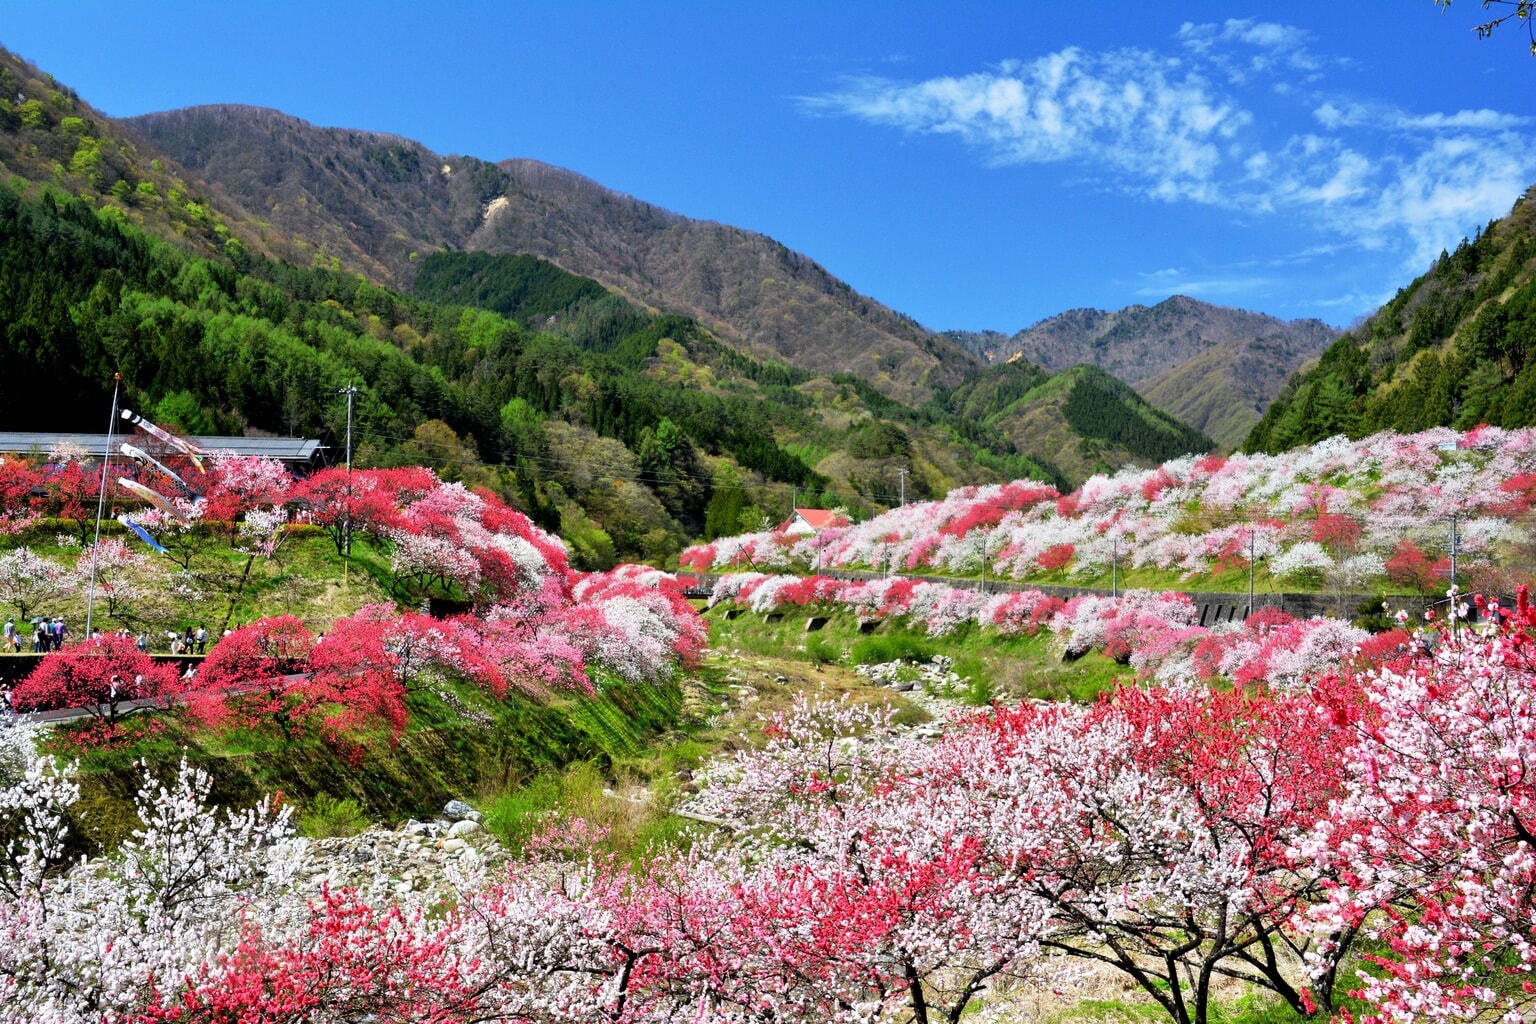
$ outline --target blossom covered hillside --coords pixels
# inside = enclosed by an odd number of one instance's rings
[[[245,562],[244,584],[256,559],[272,559],[295,528],[323,529],[342,551],[349,531],[386,557],[392,592],[409,607],[431,596],[453,598],[466,613],[439,619],[384,603],[369,604],[347,617],[307,624],[290,615],[262,617],[217,639],[200,674],[180,678],[155,670],[127,635],[85,639],[49,653],[15,691],[16,707],[27,710],[104,704],[97,740],[119,739],[118,703],[145,699],[186,707],[193,726],[273,731],[286,742],[310,730],[327,740],[381,729],[397,739],[408,725],[409,694],[448,679],[466,682],[495,702],[514,692],[535,696],[556,692],[594,693],[596,676],[633,683],[658,683],[699,658],[707,644],[704,623],[682,596],[676,577],[644,567],[622,566],[605,574],[572,571],[561,542],[491,493],[443,482],[428,468],[324,472],[297,482],[274,460],[215,457],[204,494],[131,513],[131,519],[164,547],[158,556],[104,540],[102,549],[132,563],[132,582],[164,588],[180,578],[200,587],[217,585],[220,562]],[[84,587],[86,577],[22,547],[0,555],[0,596],[17,605],[29,596]],[[96,584],[108,597],[125,592],[131,575],[109,558]],[[297,503],[307,521],[290,524],[287,511]],[[16,509],[18,522],[38,511]]]
[[[987,594],[974,589],[901,577],[852,581],[827,577],[733,573],[719,577],[712,591],[710,606],[732,601],[737,607],[767,614],[796,606],[816,613],[851,612],[861,625],[895,618],[938,638],[970,625],[991,631],[997,639],[1048,633],[1058,654],[1070,660],[1094,650],[1134,670],[1137,678],[1165,685],[1206,684],[1261,684],[1277,692],[1304,686],[1317,676],[1345,668],[1357,671],[1393,654],[1409,637],[1398,628],[1373,636],[1364,629],[1325,615],[1302,619],[1269,607],[1243,619],[1209,627],[1197,624],[1198,611],[1186,593],[1131,590],[1116,596],[1089,594],[1063,600],[1034,589]]]
[[[1167,585],[1246,567],[1251,557],[1265,560],[1265,578],[1301,586],[1335,585],[1357,591],[1391,582],[1425,592],[1441,589],[1454,517],[1461,568],[1497,563],[1510,546],[1526,542],[1526,521],[1536,497],[1536,429],[1508,430],[1484,427],[1462,433],[1443,428],[1410,435],[1381,433],[1354,442],[1340,436],[1283,454],[1186,457],[1150,469],[1095,476],[1069,495],[1027,479],[1000,486],[958,488],[941,501],[909,504],[863,522],[804,537],[767,532],[727,538],[683,552],[681,564],[697,570],[857,568],[1012,578],[1107,583],[1112,568],[1149,570]]]

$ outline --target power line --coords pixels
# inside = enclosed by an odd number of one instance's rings
[[[600,478],[639,484],[663,484],[685,480],[718,485],[719,477],[713,474],[675,472],[666,477],[641,471],[626,472],[617,464],[604,467],[585,460],[504,450],[500,454],[517,460],[552,465],[582,467],[594,471]],[[1263,525],[1272,520],[1297,521],[1295,513],[1274,513],[1258,508],[1218,507],[1193,516],[1185,509],[1175,517],[1187,525],[1203,532],[1227,526]],[[826,489],[817,491],[834,499],[868,501],[886,505],[890,511],[899,508],[904,495],[899,492],[854,492]],[[967,508],[981,508],[1005,513],[1029,511],[1040,503],[1024,504],[960,499]],[[367,437],[378,441],[415,444],[420,447],[446,449],[454,446],[450,443],[373,432]],[[1536,522],[1536,509],[1523,512],[1495,512],[1486,509],[1474,513],[1510,522]],[[760,491],[776,491],[793,497],[799,485],[777,481],[767,480],[751,486]],[[420,462],[441,466],[464,465],[463,460],[422,456]],[[1321,511],[1316,514],[1341,515],[1363,526],[1369,517],[1365,513]],[[476,459],[471,464],[493,469],[516,469],[516,462],[492,462]],[[1042,487],[1052,487],[1047,482],[1024,478],[1019,481],[974,486],[1005,486],[1021,482]],[[903,483],[908,470],[899,470]],[[927,499],[936,504],[947,499]],[[1168,516],[1153,517],[1166,521]]]

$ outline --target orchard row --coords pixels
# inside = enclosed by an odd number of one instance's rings
[[[1461,570],[1490,592],[1513,592],[1500,570],[1511,551],[1529,549],[1536,488],[1536,428],[1513,430],[1483,427],[1463,434],[1444,428],[1411,435],[1383,433],[1355,441],[1339,437],[1282,454],[1187,457],[1150,469],[1095,476],[1069,495],[1032,481],[955,489],[941,501],[908,504],[859,524],[840,523],[808,537],[775,530],[722,539],[683,551],[681,565],[700,571],[742,569],[770,571],[864,568],[1026,580],[1044,578],[1092,580],[1129,570],[1153,570],[1184,580],[1243,569],[1262,559],[1267,577],[1298,586],[1331,586],[1354,592],[1391,583],[1426,592],[1444,589],[1454,528]]]

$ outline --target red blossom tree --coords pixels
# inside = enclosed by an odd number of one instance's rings
[[[16,708],[23,711],[80,708],[112,726],[131,712],[159,706],[178,697],[183,690],[174,665],[160,665],[138,650],[131,639],[116,636],[92,639],[47,654],[29,676],[16,687],[13,695]],[[151,702],[128,707],[129,702]]]
[[[1063,568],[1070,563],[1075,552],[1075,546],[1069,543],[1063,543],[1052,546],[1038,557],[1038,563],[1045,571],[1054,571]]]
[[[302,622],[290,615],[259,620],[222,637],[207,654],[187,699],[190,712],[203,724],[216,728],[257,727],[264,723],[275,724],[287,742],[319,712],[321,706],[311,697],[304,674],[316,639]]]
[[[321,528],[335,545],[338,556],[344,553],[349,525],[353,534],[380,537],[395,524],[399,487],[390,485],[384,471],[358,471],[349,474],[345,468],[329,468],[317,472],[295,486],[294,497],[308,502],[307,521]]]
[[[15,533],[37,519],[38,511],[32,500],[32,491],[42,482],[42,474],[25,459],[11,457],[0,460],[0,533]]]
[[[81,458],[69,458],[61,463],[48,465],[41,473],[44,495],[33,499],[33,507],[40,515],[70,521],[82,545],[89,540],[94,521],[101,478],[99,467],[89,467]]]
[[[1312,539],[1330,549],[1349,551],[1356,551],[1363,533],[1363,529],[1359,521],[1351,516],[1323,511],[1319,514],[1312,527]]]
[[[1388,577],[1395,583],[1413,588],[1422,594],[1429,594],[1444,586],[1449,576],[1449,559],[1432,560],[1420,547],[1406,539],[1399,542],[1392,557],[1385,562]]]

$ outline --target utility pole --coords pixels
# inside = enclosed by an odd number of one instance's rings
[[[1459,551],[1459,535],[1457,527],[1458,513],[1453,513],[1449,516],[1451,525],[1449,550],[1450,562],[1450,585],[1455,588],[1457,582],[1457,562]]]
[[[1118,597],[1118,535],[1112,539],[1112,597]]]
[[[347,584],[350,562],[352,479],[352,449],[353,407],[354,397],[358,390],[350,380],[348,386],[337,393],[346,394],[347,400],[346,478],[346,501],[344,525],[344,590]]]
[[[1450,542],[1449,546],[1450,566],[1450,597],[1448,607],[1448,617],[1453,638],[1456,630],[1457,572],[1457,562],[1459,551],[1458,515],[1454,511],[1450,516]]]
[[[1255,532],[1250,528],[1249,539],[1248,605],[1246,617],[1253,614],[1255,563]]]
[[[87,618],[85,626],[84,639],[89,640],[92,635],[93,609],[98,560],[101,521],[103,516],[105,495],[107,489],[108,473],[112,450],[113,429],[117,418],[117,405],[122,374],[119,372],[114,374],[114,386],[105,453],[102,464],[102,472],[95,528],[95,539],[93,543],[90,582],[88,590]]]
[[[984,594],[986,593],[988,547],[987,537],[983,536],[981,547],[981,571],[980,592]]]
[[[905,506],[905,480],[909,470],[905,468],[898,469],[900,481],[900,502],[901,506]]]

